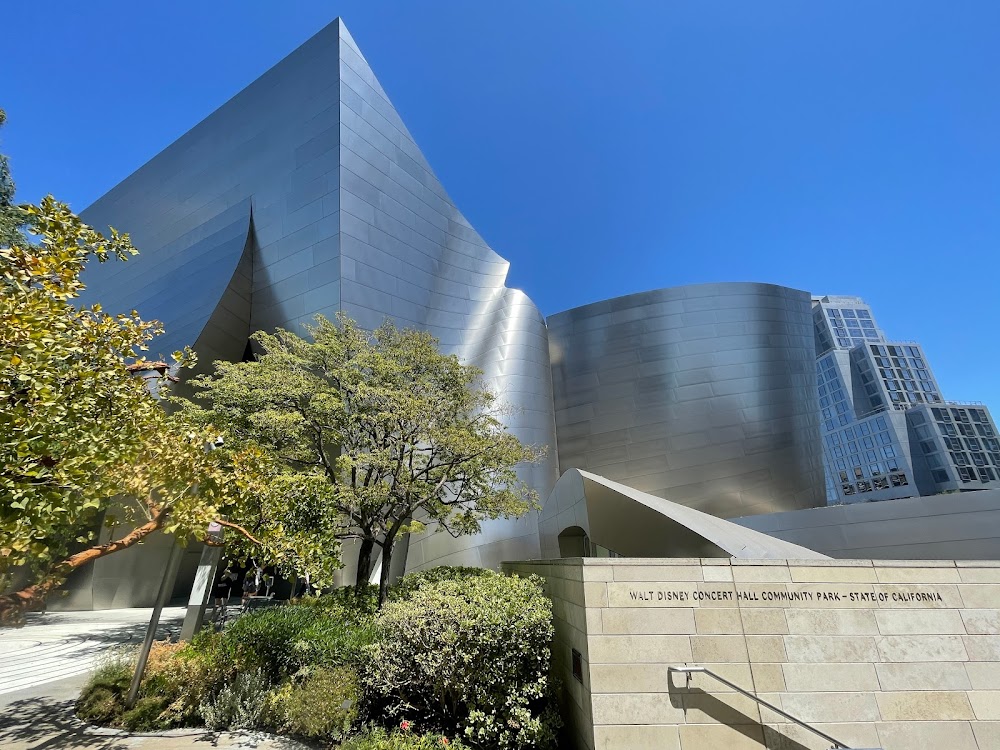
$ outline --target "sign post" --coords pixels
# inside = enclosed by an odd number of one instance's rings
[[[199,632],[204,622],[205,613],[212,596],[212,585],[215,579],[222,551],[220,546],[206,545],[201,552],[201,557],[188,603],[187,610],[180,634],[180,640],[190,640],[195,634]],[[223,529],[220,523],[214,522],[209,525],[208,530],[210,539],[215,542],[221,542]]]

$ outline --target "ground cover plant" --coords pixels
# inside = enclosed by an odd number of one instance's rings
[[[469,568],[439,568],[402,577],[389,591],[386,605],[378,609],[378,586],[357,592],[353,587],[244,615],[221,632],[206,630],[185,644],[156,643],[134,708],[123,706],[135,658],[129,652],[113,651],[98,668],[78,701],[78,714],[87,721],[134,730],[154,730],[186,726],[238,729],[265,729],[351,750],[421,750],[445,747],[484,750],[538,749],[553,748],[559,724],[549,672],[553,632],[551,607],[537,577],[504,576],[496,572]]]

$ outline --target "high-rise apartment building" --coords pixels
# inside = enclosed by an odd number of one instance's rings
[[[995,423],[987,408],[981,403],[945,401],[921,346],[916,342],[890,340],[876,323],[869,306],[857,297],[825,296],[812,298],[817,357],[818,388],[828,504],[845,503],[1000,487],[1000,441]]]

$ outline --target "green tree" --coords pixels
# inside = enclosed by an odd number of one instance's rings
[[[234,498],[225,509],[230,527],[240,533],[229,534],[225,544],[227,558],[261,567],[270,566],[289,580],[305,575],[317,588],[333,585],[335,571],[341,567],[340,540],[345,530],[339,515],[330,513],[323,493],[316,491],[315,481],[298,473],[285,471],[272,453],[253,444],[242,444],[235,451],[224,447],[219,453],[227,458],[225,465]]]
[[[113,231],[108,239],[82,222],[66,206],[47,196],[39,205],[14,206],[8,197],[0,207],[3,226],[21,225],[35,242],[15,231],[0,252],[0,450],[0,577],[16,568],[31,569],[32,584],[0,598],[0,621],[17,620],[24,611],[39,607],[72,569],[131,546],[156,529],[187,533],[204,528],[223,499],[224,477],[203,450],[204,438],[179,419],[166,414],[143,380],[130,371],[157,368],[165,378],[167,365],[136,358],[160,331],[158,323],[144,321],[136,314],[111,316],[98,306],[78,307],[74,303],[83,287],[79,276],[88,260],[124,259],[136,253],[127,236]],[[103,545],[93,545],[101,514],[116,506],[121,522],[137,526],[129,534]]]
[[[241,451],[207,453],[204,448],[219,434],[208,424],[193,424],[181,414],[168,414],[154,395],[174,380],[165,362],[149,362],[141,356],[162,329],[157,322],[142,320],[135,311],[127,315],[107,315],[99,305],[77,306],[83,286],[80,276],[87,262],[127,259],[137,253],[127,236],[112,230],[106,238],[50,196],[37,205],[14,205],[14,187],[6,158],[0,155],[0,532],[0,593],[5,591],[15,569],[29,578],[25,587],[0,596],[0,623],[20,621],[25,611],[39,608],[70,572],[101,557],[126,549],[157,531],[204,539],[209,522],[217,521],[237,532],[228,536],[232,554],[276,565],[283,570],[308,573],[325,583],[338,563],[335,540],[322,533],[326,528],[308,502],[285,508],[279,502],[296,492],[264,453],[250,446]],[[100,519],[129,531],[105,544],[97,543]],[[175,366],[194,363],[190,351],[174,353]]]
[[[394,544],[402,536],[429,526],[454,535],[477,533],[483,519],[518,516],[537,506],[537,496],[515,475],[516,464],[538,460],[540,449],[520,443],[501,422],[506,409],[482,382],[481,371],[439,351],[436,339],[424,332],[398,329],[388,322],[370,333],[342,315],[336,324],[320,316],[309,330],[311,341],[284,330],[252,335],[261,353],[255,361],[238,363],[215,362],[215,373],[191,381],[207,407],[181,400],[184,412],[200,423],[213,423],[223,430],[227,445],[238,450],[253,444],[266,452],[281,469],[273,494],[262,488],[272,504],[290,506],[304,502],[316,518],[325,518],[329,535],[360,541],[356,584],[360,592],[372,570],[376,548],[381,550],[380,602],[385,599]]]
[[[18,229],[21,223],[20,213],[14,205],[15,186],[10,171],[7,157],[0,152],[0,247],[9,246],[19,235]],[[6,123],[6,112],[0,108],[0,129]]]
[[[140,356],[160,330],[159,324],[143,320],[136,314],[109,316],[98,305],[79,307],[76,303],[83,286],[80,275],[88,261],[125,260],[137,253],[126,235],[112,231],[107,238],[85,224],[66,207],[49,196],[38,205],[14,205],[14,187],[6,158],[0,156],[0,479],[0,593],[14,570],[28,578],[25,587],[0,596],[0,623],[18,622],[26,611],[43,607],[46,598],[73,570],[103,556],[128,548],[155,531],[200,535],[231,497],[226,475],[202,447],[210,434],[167,414],[135,371],[169,381],[166,363],[149,363]],[[129,532],[104,544],[97,544],[100,519],[111,509]],[[185,353],[176,354],[178,365],[191,358]]]

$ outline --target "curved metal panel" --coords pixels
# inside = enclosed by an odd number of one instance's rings
[[[481,368],[487,382],[518,410],[507,423],[522,441],[551,447],[545,463],[523,468],[522,477],[545,496],[556,480],[555,434],[545,321],[524,293],[504,287],[509,264],[486,244],[448,197],[340,19],[332,23],[87,209],[83,218],[97,227],[112,225],[131,234],[142,255],[130,262],[105,264],[88,270],[88,299],[101,299],[111,311],[134,309],[165,323],[171,349],[192,344],[203,359],[240,358],[248,330],[297,329],[320,313],[330,317],[341,310],[369,328],[389,317],[399,324],[428,330],[442,341],[442,348]],[[429,533],[409,540],[407,568],[448,563],[496,567],[502,559],[538,557],[537,517],[533,514],[519,520],[486,522],[480,535],[458,539]]]
[[[543,557],[571,556],[561,554],[559,539],[569,529],[586,535],[594,544],[624,557],[729,557],[749,559],[828,559],[826,555],[767,534],[640,491],[589,472],[571,469],[562,475],[546,502],[539,522]]]
[[[721,283],[672,288],[631,295],[577,308],[548,317],[560,467],[588,470],[645,492],[725,518],[822,505],[823,482],[810,295],[806,292],[758,283]]]

